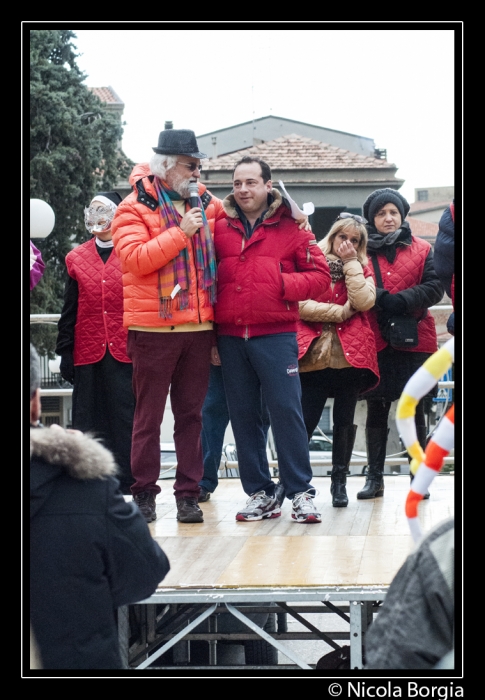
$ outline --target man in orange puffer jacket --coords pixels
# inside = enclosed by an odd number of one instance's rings
[[[169,129],[160,132],[158,145],[150,162],[135,166],[129,179],[133,190],[119,206],[112,225],[115,250],[120,259],[123,274],[124,326],[128,329],[127,352],[133,363],[133,385],[136,401],[132,442],[131,468],[135,481],[131,489],[134,498],[148,523],[156,519],[156,496],[160,491],[157,481],[160,473],[160,430],[169,389],[174,417],[174,439],[177,458],[177,467],[174,488],[178,521],[186,523],[203,522],[203,513],[198,505],[199,485],[203,472],[201,441],[201,410],[208,387],[211,349],[214,344],[213,316],[216,282],[216,267],[212,236],[215,220],[226,216],[222,204],[197,180],[200,176],[200,160],[207,155],[200,153],[194,131]]]

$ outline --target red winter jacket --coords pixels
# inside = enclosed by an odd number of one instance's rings
[[[370,369],[375,376],[375,386],[379,381],[379,373],[375,338],[370,324],[368,311],[359,311],[343,321],[334,323],[335,329],[342,348],[345,359],[352,367]],[[299,320],[297,338],[299,350],[299,359],[304,356],[313,340],[321,334],[323,323],[310,320],[311,317],[321,317],[322,313],[316,305],[310,303],[306,305],[304,315],[305,321]],[[348,299],[348,289],[344,277],[322,294],[314,298],[314,302],[344,306]],[[369,266],[364,266],[362,275],[367,278],[373,276]],[[310,371],[308,366],[305,371]]]
[[[393,294],[401,291],[406,301],[410,313],[419,319],[418,326],[418,345],[413,348],[402,348],[402,352],[422,352],[433,353],[438,350],[437,336],[434,318],[427,308],[438,303],[443,296],[444,290],[434,270],[432,249],[428,242],[415,236],[411,236],[411,245],[400,245],[396,247],[396,256],[393,263],[389,263],[385,255],[379,254],[378,261],[384,288]],[[378,352],[388,345],[382,337],[377,321],[375,306],[369,313],[371,326],[375,334],[377,350]],[[375,251],[367,250],[370,260],[375,255]],[[375,273],[371,261],[370,266],[375,280]]]
[[[73,353],[74,365],[84,365],[99,362],[104,356],[107,348],[116,360],[127,363],[131,362],[126,353],[127,330],[123,326],[123,299],[121,270],[119,260],[113,251],[105,264],[96,249],[95,237],[69,252],[65,259],[68,273],[78,284],[79,295],[76,322],[74,329],[74,346]]]
[[[120,257],[123,276],[124,316],[124,327],[137,326],[153,328],[167,326],[177,326],[187,323],[199,324],[213,319],[213,309],[206,299],[205,291],[198,287],[191,239],[178,227],[162,228],[157,196],[148,162],[135,166],[129,179],[134,191],[119,204],[112,223],[112,236],[116,254]],[[158,271],[175,258],[186,247],[189,253],[189,308],[182,310],[173,309],[172,318],[164,318],[159,315],[159,288]],[[225,216],[221,201],[210,194],[205,186],[199,182],[199,194],[212,232],[215,220]]]
[[[223,202],[227,215],[226,220],[216,222],[214,241],[218,266],[217,301],[215,305],[215,318],[219,335],[232,335],[246,338],[275,333],[296,332],[299,315],[298,302],[323,293],[330,286],[330,275],[328,265],[313,233],[299,229],[289,210],[278,191],[272,190],[273,201],[260,224],[256,227],[249,240],[245,237],[243,224],[238,216],[233,195],[229,195]]]

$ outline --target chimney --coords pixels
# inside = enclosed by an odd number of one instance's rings
[[[166,130],[173,129],[173,122],[171,121],[165,121],[165,124],[164,129]]]

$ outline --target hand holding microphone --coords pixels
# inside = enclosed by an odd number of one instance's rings
[[[198,181],[190,181],[188,186],[189,192],[189,204],[191,208],[199,207],[198,186]],[[200,231],[200,227],[196,229],[195,233],[198,233]],[[188,235],[194,235],[193,234]]]
[[[189,181],[189,196],[188,200],[191,209],[184,216],[180,225],[185,234],[191,237],[200,230],[200,226],[202,225],[202,214],[199,207],[198,186],[197,181]],[[197,212],[192,210],[197,207]]]

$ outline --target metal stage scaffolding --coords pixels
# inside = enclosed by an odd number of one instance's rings
[[[272,649],[280,652],[290,661],[289,665],[278,664],[279,670],[284,668],[310,670],[314,668],[289,646],[285,645],[287,641],[320,640],[333,649],[341,648],[340,641],[346,641],[350,647],[350,669],[363,669],[365,633],[386,593],[387,586],[329,586],[304,588],[198,589],[192,590],[160,589],[149,598],[133,606],[127,606],[119,611],[120,646],[126,668],[147,669],[178,669],[182,666],[188,667],[191,661],[190,642],[204,642],[207,646],[207,663],[195,667],[213,669],[218,663],[218,643],[236,642],[243,643],[263,640],[262,652],[255,661],[272,659],[271,664],[277,664],[277,654],[271,654]],[[335,615],[347,623],[347,631],[321,630],[307,618],[309,613],[321,620]],[[230,632],[220,631],[220,620],[229,614],[240,622],[244,631]],[[299,621],[306,631],[289,632],[287,626],[287,615]],[[258,625],[253,619],[259,614],[274,619],[273,624]],[[172,649],[172,654],[171,663],[167,663],[167,654]],[[260,669],[268,666],[259,663],[251,667]],[[202,625],[206,620],[208,625],[200,632]],[[246,654],[246,670],[250,668]]]

